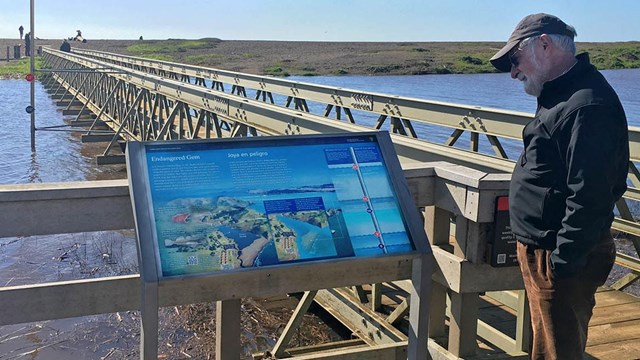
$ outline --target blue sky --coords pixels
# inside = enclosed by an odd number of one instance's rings
[[[529,13],[544,12],[555,14],[578,29],[578,41],[625,41],[640,40],[640,27],[638,17],[640,13],[640,1],[636,0],[517,0],[264,0],[101,0],[35,0],[35,31],[38,38],[62,38],[75,35],[75,30],[80,28],[87,39],[136,39],[142,35],[146,39],[191,38],[215,37],[228,40],[366,41],[504,41],[521,18]],[[29,25],[29,0],[0,0],[0,38],[13,38],[18,36],[17,28],[22,24],[27,32]]]

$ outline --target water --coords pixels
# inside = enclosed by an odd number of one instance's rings
[[[23,80],[0,80],[0,129],[2,141],[0,143],[0,184],[77,181],[125,177],[121,167],[95,167],[95,156],[101,149],[102,145],[81,144],[79,133],[68,133],[68,127],[36,132],[36,151],[32,154],[30,140],[30,115],[24,110],[29,104],[30,84]],[[66,120],[72,120],[74,116],[62,116],[62,108],[56,106],[40,83],[36,83],[36,127],[41,128],[64,125]]]
[[[536,101],[534,97],[525,94],[521,83],[510,78],[510,74],[501,74],[424,75],[406,76],[339,76],[295,77],[286,78],[290,80],[389,94],[438,101],[533,113],[536,107]],[[623,70],[607,70],[601,71],[618,94],[630,121],[630,125],[640,126],[640,69],[627,69]]]

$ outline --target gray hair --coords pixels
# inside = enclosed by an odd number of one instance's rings
[[[561,49],[570,53],[575,56],[576,52],[576,46],[573,37],[564,35],[551,34],[547,35],[550,37],[555,46]],[[576,34],[574,29],[574,36]]]
[[[565,51],[570,53],[575,56],[576,52],[576,46],[572,36],[563,35],[555,34],[547,34],[551,39],[555,46]],[[522,50],[534,43],[532,40],[538,39],[540,36],[535,36],[526,38],[521,41],[518,47],[519,50]],[[574,30],[576,29],[571,28],[574,37],[578,34]]]

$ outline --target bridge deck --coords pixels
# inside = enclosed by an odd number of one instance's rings
[[[589,328],[589,336],[586,350],[591,359],[602,359],[623,360],[640,359],[640,298],[623,292],[605,287],[601,287],[596,295],[596,306]],[[479,319],[501,331],[506,335],[515,338],[516,320],[516,314],[513,309],[487,296],[481,296]],[[477,337],[478,347],[477,355],[472,359],[485,359],[510,357],[500,349],[482,338]],[[383,289],[383,305],[391,309],[395,308],[403,297],[402,290],[390,286]],[[443,347],[447,348],[447,337],[434,339]]]
[[[593,317],[590,323],[587,347],[587,353],[597,359],[640,359],[640,298],[615,290],[602,288],[596,295],[596,306]]]
[[[623,292],[603,287],[596,293],[596,305],[593,316],[590,322],[586,353],[595,359],[612,359],[619,360],[640,358],[640,298],[628,294]],[[503,331],[506,335],[515,336],[515,314],[513,310],[487,297],[483,297],[483,305],[480,311],[480,319]],[[479,339],[479,354],[489,355],[500,351]]]

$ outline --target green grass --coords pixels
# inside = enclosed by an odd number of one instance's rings
[[[285,71],[282,67],[278,65],[275,65],[264,69],[264,74],[267,75],[282,77],[286,77],[290,75],[287,71]]]
[[[23,58],[23,59],[11,61],[0,66],[0,78],[11,77],[24,77],[24,75],[28,74],[30,69],[30,58]],[[42,59],[39,57],[35,57],[35,68],[38,69],[42,67]]]
[[[603,45],[605,44],[592,44],[588,43],[582,44],[578,44],[578,52],[585,51],[589,52],[592,63],[599,69],[612,69],[635,68],[640,68],[640,42],[628,42],[626,43],[615,43]]]
[[[220,41],[219,39],[207,38],[208,39],[190,40],[185,40],[173,39],[158,41],[153,40],[149,41],[142,41],[139,43],[134,44],[127,47],[127,51],[132,54],[141,56],[153,54],[173,54],[186,52],[191,50],[214,49]]]

